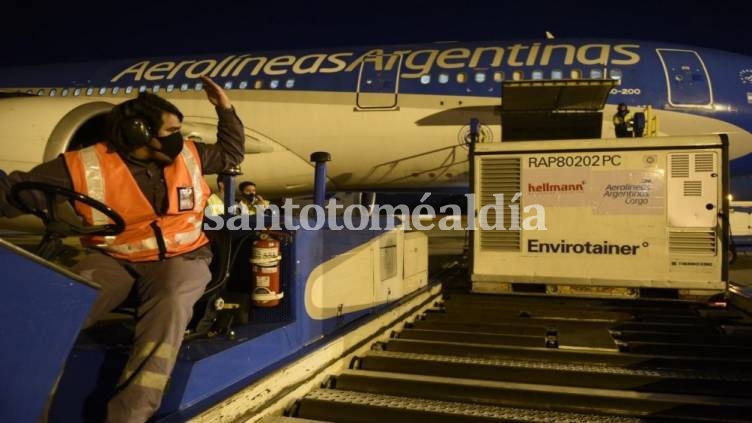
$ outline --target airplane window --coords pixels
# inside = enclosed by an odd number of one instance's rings
[[[465,83],[467,80],[467,75],[463,72],[461,72],[456,75],[456,81],[459,83]]]
[[[127,86],[125,90],[126,95],[127,94],[131,94],[131,93],[133,89],[133,87],[131,86]]]
[[[533,69],[531,76],[533,80],[542,80],[543,78],[543,71],[541,70],[536,70],[538,69],[534,70]]]
[[[486,78],[486,76],[485,72],[476,72],[474,78],[476,83],[481,83],[485,82]]]
[[[295,83],[295,80],[291,78],[292,79],[287,79],[285,83],[285,87],[288,88],[293,88]]]
[[[106,95],[107,89],[106,87],[103,87],[99,89],[98,93],[100,96],[105,95]]]
[[[188,89],[188,85],[187,83],[183,83],[182,85],[181,83],[180,90],[183,91],[187,91]]]
[[[93,94],[94,90],[92,87],[88,87],[90,88],[87,88],[86,93],[87,96],[91,96]]]
[[[226,81],[224,85],[224,89],[232,89],[233,85],[233,82],[231,81]]]
[[[512,75],[512,79],[516,81],[521,80],[523,79],[523,75],[522,71],[514,71]]]
[[[203,89],[203,83],[201,82],[196,82],[194,89],[197,91],[199,91]]]
[[[246,89],[248,84],[247,81],[241,81],[239,84],[239,89]]]
[[[65,88],[61,90],[61,96],[67,96],[69,91],[67,88]]]
[[[425,85],[430,83],[431,80],[431,76],[429,75],[421,75],[420,80],[421,84]]]
[[[263,88],[263,81],[261,80],[256,80],[254,84],[254,89],[259,89]]]
[[[174,84],[168,84],[166,88],[167,93],[168,92],[172,92],[174,89]]]
[[[112,93],[113,95],[118,94],[118,93],[120,89],[118,86],[116,86],[112,88]]]
[[[139,87],[139,92],[145,92],[147,88],[145,85],[143,85]]]
[[[609,75],[611,79],[615,79],[618,80],[622,78],[622,70],[618,68],[613,68],[609,70]]]
[[[449,75],[445,73],[441,73],[438,77],[438,82],[441,84],[446,84],[449,80]]]
[[[45,90],[44,89],[40,89],[37,91],[37,95],[39,96],[43,96],[45,94]]]
[[[553,79],[558,80],[563,79],[563,72],[559,69],[553,69],[551,72],[551,79]]]
[[[500,82],[504,80],[504,72],[500,71],[496,71],[493,75],[494,82]]]
[[[599,68],[594,68],[590,70],[590,79],[601,79],[603,78],[603,74],[601,69]]]
[[[50,89],[49,94],[49,96],[53,97],[57,95],[56,89],[52,88],[54,89]]]
[[[279,80],[278,80],[275,79],[270,82],[270,88],[275,89],[279,87]]]
[[[152,89],[152,92],[156,94],[157,93],[158,93],[160,89],[160,85],[159,84],[155,84]]]
[[[570,78],[573,79],[579,79],[582,77],[582,73],[581,70],[577,69],[572,69],[570,72]]]
[[[74,94],[72,95],[76,96],[79,96],[81,92],[81,89],[80,88],[75,88],[74,90]]]

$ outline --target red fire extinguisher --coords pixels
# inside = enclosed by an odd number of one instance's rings
[[[284,295],[281,289],[280,278],[280,269],[279,264],[281,260],[280,249],[280,242],[267,234],[263,232],[253,244],[251,263],[254,280],[252,291],[252,299],[254,306],[261,307],[272,307],[277,306]]]

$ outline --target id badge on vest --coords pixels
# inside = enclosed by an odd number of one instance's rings
[[[177,187],[178,191],[179,211],[186,211],[193,210],[195,206],[195,196],[193,187],[189,186],[190,187]]]

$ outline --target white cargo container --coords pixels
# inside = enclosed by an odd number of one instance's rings
[[[727,224],[722,216],[727,216],[727,136],[712,136],[639,138],[635,139],[544,141],[476,144],[472,155],[476,226],[473,232],[472,283],[474,292],[510,292],[532,288],[549,293],[580,295],[614,295],[637,296],[643,288],[674,288],[684,295],[702,295],[724,290],[727,279]]]

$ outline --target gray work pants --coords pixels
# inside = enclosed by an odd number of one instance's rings
[[[73,268],[76,273],[101,285],[102,291],[85,322],[87,327],[123,302],[128,296],[134,284],[139,297],[133,349],[119,381],[117,393],[107,405],[107,422],[144,422],[158,409],[169,377],[174,367],[185,330],[192,316],[193,306],[203,293],[211,277],[209,266],[211,255],[206,246],[205,254],[189,253],[190,258],[179,256],[156,262],[128,263],[114,259],[101,253],[92,253]],[[125,266],[130,267],[130,273]]]

